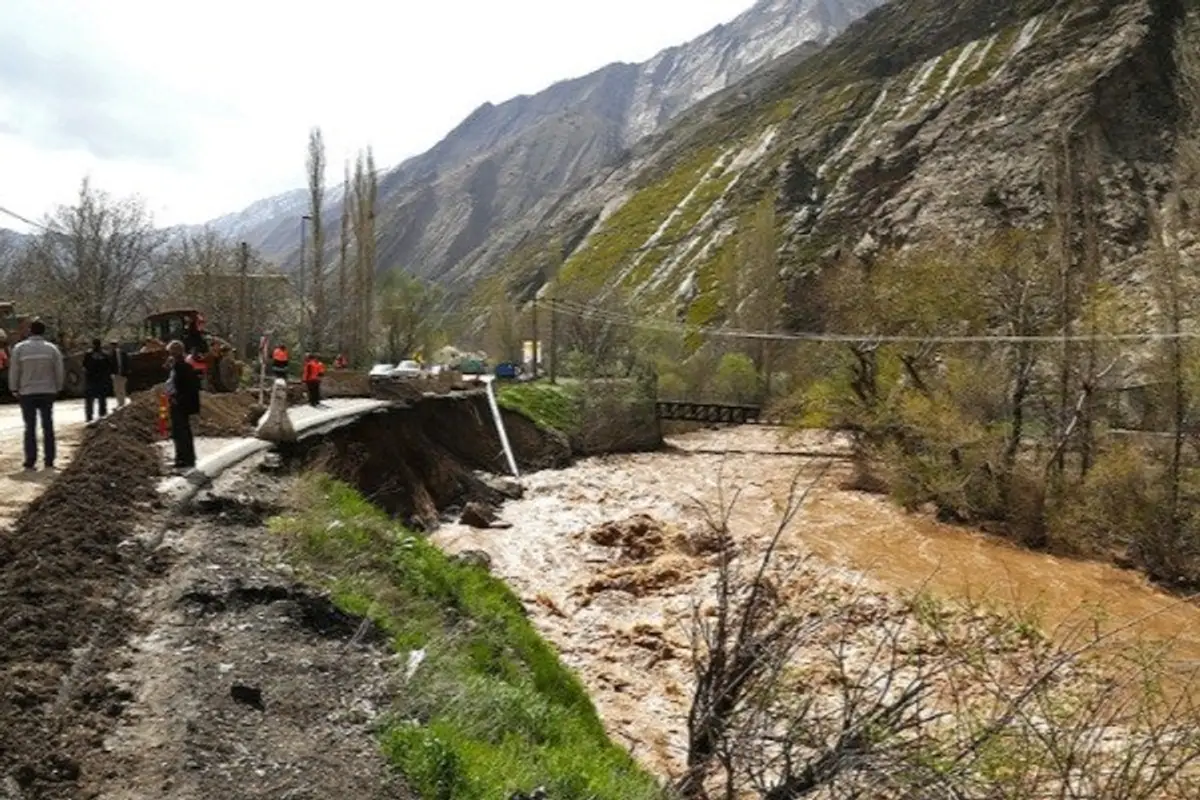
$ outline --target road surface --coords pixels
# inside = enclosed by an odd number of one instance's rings
[[[23,472],[23,441],[24,427],[19,404],[0,404],[0,528],[7,527],[33,499],[39,495],[50,481],[52,474],[42,471],[28,475]],[[56,461],[59,468],[65,467],[73,455],[85,425],[84,401],[80,398],[56,401],[54,415],[56,432],[57,454]],[[41,437],[39,432],[39,470],[41,465]]]

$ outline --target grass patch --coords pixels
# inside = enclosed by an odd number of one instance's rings
[[[580,426],[578,397],[568,385],[542,382],[499,385],[497,399],[500,406],[523,414],[542,427],[569,434],[578,430]]]
[[[659,797],[655,781],[609,740],[583,686],[531,626],[517,597],[500,581],[479,568],[460,564],[393,522],[350,487],[324,476],[311,476],[301,495],[307,504],[294,514],[273,520],[272,529],[285,538],[291,554],[307,579],[332,591],[335,602],[346,611],[370,617],[387,632],[399,653],[423,649],[427,657],[397,693],[396,703],[379,732],[383,751],[417,793],[428,800],[492,800],[543,784],[555,800],[635,800]]]

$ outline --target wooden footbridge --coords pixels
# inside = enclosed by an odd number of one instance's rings
[[[760,406],[749,405],[662,400],[656,402],[656,412],[658,419],[666,421],[684,421],[714,424],[778,426],[783,424],[783,420],[765,417]]]

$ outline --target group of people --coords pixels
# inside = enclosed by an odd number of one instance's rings
[[[95,410],[101,418],[107,416],[107,398],[111,390],[118,408],[126,405],[128,379],[130,372],[130,355],[122,350],[118,342],[110,341],[107,351],[103,346],[100,339],[93,339],[91,350],[84,356],[83,363],[85,387],[85,415],[88,422],[93,421]]]
[[[9,389],[20,405],[24,426],[24,469],[35,472],[38,458],[37,428],[40,421],[43,444],[43,464],[48,471],[55,468],[56,449],[53,414],[54,402],[64,388],[65,376],[64,358],[60,349],[45,338],[46,326],[41,320],[34,320],[25,339],[13,347],[7,363]],[[181,470],[193,468],[197,463],[190,417],[200,414],[202,376],[188,357],[184,341],[175,340],[168,344],[169,373],[165,386],[169,407],[170,431],[175,450],[174,467]],[[114,340],[105,348],[100,339],[93,339],[91,349],[83,359],[85,411],[87,422],[107,415],[107,398],[111,389],[119,408],[128,402],[128,379],[131,371],[130,357]],[[302,374],[311,406],[319,406],[321,399],[321,383],[326,367],[315,353],[306,353]],[[272,357],[272,373],[286,380],[290,357],[286,345],[275,347]],[[344,356],[339,355],[334,367],[346,365]]]
[[[317,354],[310,352],[305,355],[302,373],[302,381],[306,386],[310,406],[319,407],[321,400],[321,382],[326,370],[325,365]],[[286,380],[288,373],[290,357],[287,347],[281,343],[272,351],[271,371],[274,378]],[[343,368],[346,362],[344,355],[339,354],[335,362],[335,368]]]

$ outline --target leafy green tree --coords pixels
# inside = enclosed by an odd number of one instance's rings
[[[441,293],[436,287],[400,270],[394,270],[383,279],[379,294],[378,314],[387,360],[392,363],[412,357],[420,351],[427,360],[435,342],[435,338],[442,328],[438,311],[441,301]]]
[[[740,352],[733,352],[723,355],[718,363],[714,379],[717,389],[725,399],[740,403],[750,403],[758,399],[760,388],[760,378],[757,368],[750,357]]]

